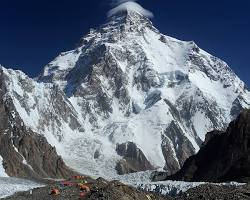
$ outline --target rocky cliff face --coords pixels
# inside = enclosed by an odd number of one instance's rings
[[[61,157],[57,155],[55,148],[51,146],[43,135],[39,135],[30,129],[26,127],[23,121],[16,110],[12,100],[8,95],[5,81],[7,77],[6,77],[4,73],[2,69],[0,72],[0,110],[1,114],[0,119],[0,155],[2,158],[3,166],[6,172],[10,176],[32,178],[64,178],[68,177],[73,173],[64,163]]]
[[[136,171],[152,168],[164,168],[168,174],[176,172],[183,164],[187,158],[197,152],[207,132],[216,129],[222,130],[242,109],[250,106],[250,94],[244,83],[235,75],[226,63],[199,48],[194,42],[181,41],[161,34],[153,25],[149,19],[137,12],[129,10],[114,14],[109,18],[106,23],[95,30],[92,30],[82,38],[76,49],[62,53],[47,65],[39,76],[35,79],[31,79],[21,72],[2,68],[5,77],[6,90],[18,115],[26,127],[38,134],[45,137],[51,146],[55,146],[58,153],[70,167],[85,174],[108,177],[116,177],[118,164],[126,172]],[[117,145],[134,143],[124,156],[116,151]],[[138,166],[131,166],[130,158]],[[124,157],[128,152],[133,153],[130,157]]]
[[[118,162],[116,166],[117,173],[121,175],[131,173],[142,171],[150,170],[154,169],[143,153],[134,143],[130,142],[126,143],[117,145],[116,152],[117,150],[118,155],[122,156],[124,158]]]
[[[250,182],[250,110],[246,110],[241,113],[237,119],[231,122],[226,132],[213,131],[213,132],[207,134],[206,140],[197,154],[189,158],[184,164],[181,170],[175,174],[169,177],[163,177],[167,174],[155,174],[154,179],[159,180],[169,179],[173,180],[196,181],[220,182],[235,181]]]

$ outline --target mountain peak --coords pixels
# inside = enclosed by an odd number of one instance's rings
[[[43,72],[36,80],[28,79],[23,76],[18,79],[14,76],[10,76],[8,87],[17,109],[24,120],[25,125],[38,133],[44,134],[72,169],[80,170],[84,169],[84,174],[108,177],[115,177],[117,168],[127,169],[124,171],[131,171],[129,162],[120,161],[121,157],[117,152],[117,144],[124,146],[127,151],[121,153],[129,160],[137,160],[144,157],[142,169],[148,166],[156,168],[165,168],[170,174],[179,169],[187,158],[199,150],[199,146],[205,137],[205,133],[214,129],[224,129],[225,125],[244,108],[250,106],[250,92],[244,89],[244,84],[229,68],[225,63],[204,51],[192,42],[181,41],[162,34],[153,26],[149,18],[142,9],[134,9],[139,6],[131,1],[110,10],[110,16],[107,22],[83,37],[77,47],[71,51],[62,53],[58,56],[45,67]],[[139,157],[137,152],[142,152]]]
[[[112,15],[110,15],[110,17],[108,19],[107,23],[106,23],[100,27],[101,29],[110,30],[110,27],[112,27],[111,29],[119,30],[122,28],[129,29],[131,33],[132,32],[139,30],[144,27],[153,27],[153,25],[149,18],[141,13],[134,10],[122,10]]]

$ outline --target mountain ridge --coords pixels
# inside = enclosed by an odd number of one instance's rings
[[[172,180],[214,182],[228,182],[232,181],[241,182],[249,182],[250,180],[249,162],[250,136],[249,122],[250,116],[250,110],[243,110],[240,114],[235,120],[230,123],[226,131],[214,131],[207,134],[206,139],[198,153],[192,156],[186,160],[182,168],[176,173],[170,176],[163,177],[167,174],[161,173],[157,175],[157,171],[153,176],[153,180]]]

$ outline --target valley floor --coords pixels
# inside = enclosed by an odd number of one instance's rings
[[[81,191],[78,186],[74,185],[70,186],[61,186],[61,182],[56,182],[47,186],[34,189],[30,190],[26,192],[21,192],[9,197],[3,199],[6,200],[49,200],[53,199],[68,200],[77,200],[81,199],[90,200],[151,200],[197,200],[195,199],[212,200],[246,200],[250,199],[250,185],[216,185],[206,184],[195,187],[190,189],[185,192],[173,197],[166,195],[162,196],[152,193],[140,190],[138,190],[133,187],[125,185],[117,181],[113,181],[109,182],[105,180],[100,178],[100,179],[89,181],[87,185],[90,187],[90,192],[83,197],[80,196]],[[55,195],[50,195],[50,193],[52,188],[59,188],[61,194]]]

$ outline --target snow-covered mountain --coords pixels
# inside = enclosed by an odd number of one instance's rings
[[[2,67],[1,66],[0,73],[0,153],[0,177],[13,176],[17,177],[40,178],[44,177],[61,178],[67,177],[74,173],[66,166],[61,157],[58,156],[55,148],[46,141],[50,139],[48,134],[46,139],[43,132],[41,135],[34,131],[34,128],[29,126],[35,122],[38,116],[32,115],[34,112],[27,114],[31,108],[33,111],[39,105],[40,101],[45,103],[46,86],[39,88],[39,86],[21,72],[19,71],[8,70]],[[57,90],[53,90],[54,94]],[[39,93],[39,91],[43,91],[43,93]],[[30,95],[34,94],[34,98]],[[42,114],[38,117],[42,118]],[[26,112],[27,116],[24,115]]]
[[[70,167],[85,174],[107,177],[115,177],[117,173],[121,174],[150,169],[164,168],[169,173],[174,173],[182,166],[185,160],[199,150],[199,146],[204,139],[207,132],[216,129],[222,129],[245,108],[250,106],[250,93],[246,86],[229,67],[226,63],[201,49],[193,42],[181,41],[162,34],[156,29],[148,18],[134,10],[127,9],[122,11],[112,13],[105,24],[92,31],[81,39],[76,49],[62,53],[47,65],[37,78],[32,79],[21,72],[1,67],[1,73],[5,75],[6,92],[5,96],[11,99],[16,110],[25,125],[34,132],[44,136],[51,145],[56,147],[58,153]]]

